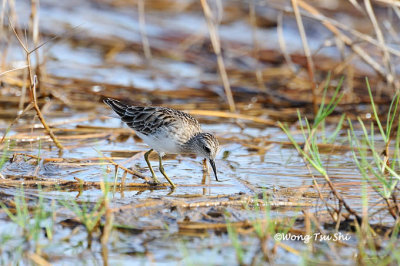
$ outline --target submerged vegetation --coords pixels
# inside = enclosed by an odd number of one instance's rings
[[[2,3],[0,18],[0,265],[40,265],[80,263],[112,265],[116,264],[151,263],[222,265],[302,264],[327,264],[400,265],[400,208],[399,197],[400,141],[399,88],[397,63],[399,59],[399,5],[393,1],[331,1],[334,5],[304,1],[150,1],[138,0],[133,2],[96,0],[84,4],[74,1],[62,4],[51,1],[19,1],[7,0]],[[146,147],[134,133],[115,119],[101,101],[106,96],[137,105],[162,105],[186,111],[199,119],[208,131],[215,133],[222,147],[216,162],[220,183],[212,180],[205,161],[200,167],[198,158],[166,155],[165,169],[176,180],[177,188],[171,191],[168,183],[153,185],[143,157]]]

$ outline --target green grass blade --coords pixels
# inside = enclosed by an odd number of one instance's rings
[[[373,110],[374,116],[379,128],[380,132],[385,143],[388,141],[388,137],[383,129],[382,125],[379,119],[377,111],[373,98],[371,90],[368,79],[366,76],[366,82],[369,95],[371,103],[371,106]]]

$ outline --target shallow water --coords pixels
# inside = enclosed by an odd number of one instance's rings
[[[100,101],[102,96],[124,98],[133,103],[172,106],[182,109],[228,110],[214,55],[207,53],[212,49],[208,40],[208,29],[200,9],[193,7],[183,11],[173,6],[163,11],[151,8],[146,11],[146,34],[150,41],[152,58],[144,58],[136,6],[127,6],[123,3],[110,4],[106,1],[79,1],[57,2],[46,0],[40,2],[40,32],[48,38],[56,34],[62,38],[46,45],[38,51],[45,60],[44,68],[49,78],[44,78],[42,90],[46,96],[40,98],[40,105],[47,122],[53,126],[65,149],[61,155],[42,128],[37,118],[26,115],[9,131],[11,151],[1,150],[0,155],[20,154],[2,166],[1,173],[8,179],[99,182],[103,180],[120,182],[124,172],[120,169],[115,180],[115,167],[103,158],[112,157],[115,162],[151,177],[142,155],[149,148],[117,119],[112,117],[112,111]],[[109,264],[121,264],[160,262],[166,265],[174,265],[178,262],[217,265],[236,263],[236,256],[228,234],[208,230],[197,232],[184,232],[179,223],[188,220],[192,222],[223,222],[227,212],[233,221],[243,221],[253,217],[264,218],[264,212],[237,206],[195,206],[200,203],[211,203],[217,199],[229,202],[244,196],[255,197],[265,191],[273,201],[299,203],[299,207],[289,208],[275,207],[269,217],[276,218],[301,216],[304,209],[318,215],[323,206],[301,206],[302,203],[321,204],[314,189],[311,174],[294,148],[285,144],[287,137],[278,127],[241,120],[213,117],[195,116],[200,119],[204,130],[215,133],[221,143],[221,149],[216,161],[220,183],[203,170],[202,158],[168,155],[164,161],[165,171],[178,186],[174,192],[166,187],[110,187],[110,208],[115,208],[115,223],[129,227],[129,232],[115,231],[110,240]],[[266,99],[267,95],[257,87],[253,74],[256,68],[270,69],[278,63],[258,62],[252,56],[253,35],[255,29],[260,50],[279,50],[276,27],[252,27],[245,18],[220,24],[219,31],[223,45],[223,54],[232,86],[241,110],[257,112],[259,107],[275,111],[274,115],[261,114],[260,118],[285,121],[296,117],[295,107],[275,109]],[[99,186],[77,187],[32,186],[24,188],[24,194],[29,200],[29,206],[34,206],[39,195],[45,199],[47,209],[56,208],[54,241],[60,244],[46,246],[45,251],[52,263],[62,265],[84,261],[101,262],[101,245],[95,240],[90,251],[86,249],[86,232],[82,226],[71,228],[60,223],[75,217],[61,202],[76,199],[92,207],[104,194]],[[351,151],[343,150],[321,154],[322,160],[338,190],[357,211],[361,210],[361,177],[353,161]],[[284,38],[289,45],[288,52],[303,51],[294,20],[288,17],[284,24]],[[322,46],[328,34],[319,25],[307,36],[312,49]],[[7,234],[18,235],[19,229],[0,212],[0,234],[6,244]],[[20,47],[15,43],[8,48],[7,62],[15,67],[24,63]],[[21,0],[16,2],[19,25],[28,25],[30,2]],[[15,110],[15,114],[0,120],[2,134],[18,112],[16,103],[0,106],[0,111]],[[4,200],[12,200],[20,191],[19,186],[2,185],[0,191]],[[279,248],[277,256],[279,263],[295,263],[300,258]],[[250,250],[246,256],[255,252],[258,240],[245,234],[242,240]],[[371,192],[368,201],[372,210],[380,208],[382,203],[377,195]],[[0,97],[20,96],[19,85],[1,92]],[[352,254],[354,246],[338,249],[343,255],[343,264]],[[338,53],[326,47],[318,54],[338,59]],[[303,252],[306,248],[304,243],[290,242],[285,243]],[[160,180],[165,181],[159,172],[157,158],[153,157],[151,162]],[[145,182],[127,173],[126,182],[139,183]],[[292,126],[296,140],[303,141],[298,128]],[[347,133],[344,129],[337,143],[347,142]],[[313,169],[318,184],[325,185],[325,180]],[[257,10],[270,13],[272,9],[261,3]],[[268,148],[264,151],[248,147],[243,143]],[[278,75],[268,82],[274,86],[282,77]],[[292,114],[278,119],[275,115],[280,111]],[[240,99],[241,95],[253,95],[251,99]],[[6,250],[10,254],[18,239]],[[384,222],[392,222],[388,217],[378,217]],[[220,216],[214,217],[210,214],[221,212]],[[46,160],[31,158],[27,155],[36,156]],[[180,1],[187,5],[195,5],[191,2]],[[328,127],[327,132],[332,132],[334,128]],[[330,190],[325,186],[323,192]]]

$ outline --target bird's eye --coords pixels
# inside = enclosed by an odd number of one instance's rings
[[[209,153],[211,152],[210,148],[206,146],[203,147],[206,152]]]

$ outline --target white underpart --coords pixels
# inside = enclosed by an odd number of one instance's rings
[[[136,131],[137,136],[138,136],[149,146],[156,151],[162,156],[165,154],[179,154],[180,152],[179,145],[175,140],[176,136],[171,136],[167,133],[161,133],[151,135],[147,135],[147,136],[141,133],[137,132]]]

